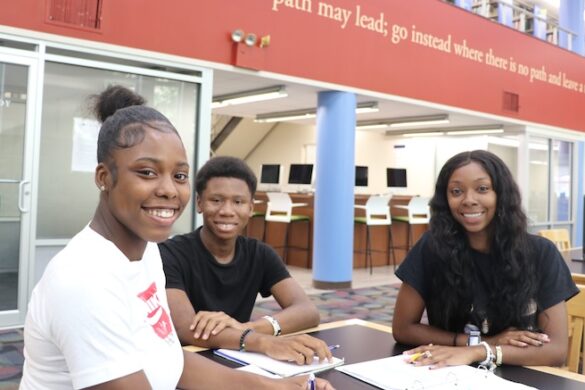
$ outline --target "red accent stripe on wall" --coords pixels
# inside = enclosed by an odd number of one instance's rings
[[[120,0],[103,2],[101,35],[64,28],[46,23],[38,0],[20,0],[1,7],[0,23],[28,29],[95,40],[233,65],[236,58],[229,34],[237,27],[261,37],[270,34],[270,45],[264,48],[250,48],[261,53],[245,52],[246,67],[345,85],[577,130],[585,131],[585,99],[585,59],[546,42],[491,21],[439,0],[254,0],[244,1],[222,0],[184,0],[150,1]],[[518,112],[506,109],[503,103],[503,91],[518,95]]]

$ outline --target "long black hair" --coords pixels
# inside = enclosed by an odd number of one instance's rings
[[[522,208],[520,192],[509,169],[499,157],[488,151],[476,150],[457,154],[449,159],[442,168],[437,180],[434,195],[431,200],[430,245],[437,257],[432,285],[434,293],[427,309],[429,319],[442,328],[452,331],[461,331],[469,317],[474,267],[473,256],[465,230],[454,218],[450,210],[447,197],[448,183],[455,170],[472,162],[478,163],[490,177],[496,196],[496,209],[494,217],[491,222],[490,255],[494,262],[494,275],[489,281],[489,296],[487,300],[493,325],[489,333],[503,330],[509,326],[526,327],[526,314],[536,290],[536,277],[527,244],[527,218]]]

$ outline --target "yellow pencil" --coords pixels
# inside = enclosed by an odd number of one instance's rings
[[[417,353],[416,353],[410,356],[410,362],[414,362],[424,355],[424,353],[419,352]]]

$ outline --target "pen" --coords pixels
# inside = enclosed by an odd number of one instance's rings
[[[416,361],[421,358],[428,358],[432,357],[432,353],[431,352],[427,350],[427,351],[415,353],[409,356],[409,360],[411,363]]]
[[[315,377],[314,373],[310,373],[309,376],[307,386],[308,390],[315,390]]]
[[[335,345],[329,345],[328,348],[331,352],[332,351],[341,347],[339,346],[341,345],[337,344]]]

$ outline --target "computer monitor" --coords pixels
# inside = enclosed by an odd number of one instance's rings
[[[280,164],[262,164],[261,169],[260,183],[265,184],[279,184],[280,178]]]
[[[356,166],[355,169],[355,186],[358,187],[367,187],[368,185],[368,167],[366,166]]]
[[[313,164],[291,164],[289,172],[288,184],[293,184],[310,185],[312,181]]]
[[[387,168],[386,172],[387,182],[387,187],[392,188],[407,188],[407,170],[404,168]]]

